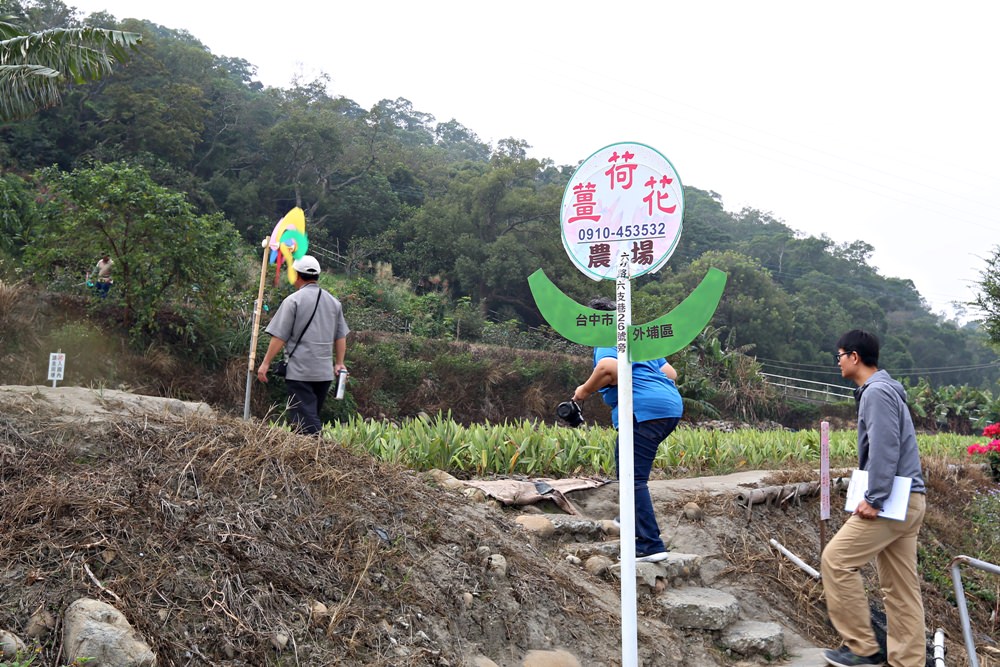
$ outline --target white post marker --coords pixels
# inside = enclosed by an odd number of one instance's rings
[[[637,634],[637,606],[635,544],[634,452],[632,364],[629,359],[628,346],[628,329],[631,323],[630,264],[628,252],[620,254],[616,283],[616,323],[618,374],[618,406],[619,476],[621,593],[622,641],[623,667],[636,667],[638,663]]]
[[[821,421],[821,467],[820,472],[821,476],[820,485],[821,490],[820,519],[824,521],[830,519],[830,454],[829,450],[830,426],[827,421]]]
[[[65,360],[65,354],[60,351],[54,353],[50,353],[48,373],[47,379],[52,381],[52,387],[55,388],[58,382],[64,378]]]

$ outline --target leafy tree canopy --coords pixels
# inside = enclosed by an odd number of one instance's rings
[[[972,304],[984,314],[984,327],[991,342],[995,345],[1000,346],[1000,245],[993,249],[993,254],[986,261],[986,267],[981,273],[981,281],[979,285],[979,292],[976,299]]]
[[[0,215],[0,272],[43,251],[53,266],[90,267],[98,247],[122,234],[96,235],[100,184],[114,182],[101,163],[115,164],[132,191],[154,191],[165,209],[142,208],[139,201],[105,201],[137,220],[140,211],[183,230],[177,209],[203,225],[224,219],[243,236],[243,247],[256,255],[261,240],[293,205],[306,210],[311,247],[352,274],[372,267],[442,303],[462,303],[487,318],[523,328],[543,326],[527,285],[527,276],[539,267],[567,294],[581,303],[596,294],[612,295],[611,281],[593,282],[580,274],[566,256],[559,234],[559,203],[574,168],[529,156],[531,146],[515,136],[488,143],[457,119],[441,122],[403,97],[387,97],[366,109],[338,92],[327,73],[277,89],[260,84],[253,64],[231,54],[214,55],[192,34],[136,19],[121,22],[104,12],[85,19],[95,29],[143,35],[140,47],[124,45],[130,61],[111,76],[79,84],[65,78],[61,104],[0,128],[0,196],[7,207]],[[730,281],[713,325],[734,349],[748,349],[765,368],[816,380],[841,382],[829,359],[829,347],[841,332],[860,325],[882,336],[887,369],[940,382],[996,383],[997,353],[988,347],[985,330],[975,323],[961,327],[932,314],[910,280],[881,275],[870,263],[874,248],[862,240],[842,242],[797,233],[790,223],[755,208],[726,211],[721,193],[687,186],[683,237],[666,267],[635,282],[633,309],[637,320],[657,317],[684,298],[712,265],[730,272]],[[85,28],[61,0],[0,0],[0,11],[29,34]],[[128,294],[144,293],[140,303],[129,304],[138,322],[145,307],[164,307],[190,297],[182,282],[202,286],[202,271],[155,279],[166,284],[164,300],[129,284]],[[983,310],[997,339],[996,257],[984,277]],[[160,243],[154,265],[169,256],[163,231],[149,229],[149,237]],[[120,259],[131,264],[139,249],[132,247]],[[62,183],[63,174],[74,174],[81,184]],[[72,241],[73,234],[90,234],[86,243]],[[77,197],[86,205],[73,211]]]
[[[119,162],[65,172],[49,167],[36,176],[48,185],[42,216],[25,251],[26,260],[36,269],[36,279],[52,279],[62,273],[79,276],[107,252],[114,261],[114,294],[125,305],[125,320],[137,332],[153,332],[159,329],[158,317],[171,305],[179,302],[198,303],[210,311],[226,312],[220,306],[228,300],[231,279],[240,271],[240,244],[233,226],[219,215],[198,215],[182,193],[173,192],[153,182],[144,169]]]

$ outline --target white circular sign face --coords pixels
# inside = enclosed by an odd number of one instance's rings
[[[563,244],[571,259],[584,274],[595,280],[616,280],[619,255],[628,253],[632,278],[657,271],[671,256],[681,235],[684,202],[681,182],[671,163],[655,149],[642,144],[628,142],[610,145],[594,153],[577,169],[565,190],[561,205],[560,218]]]

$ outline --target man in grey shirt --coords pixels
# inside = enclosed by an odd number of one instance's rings
[[[835,357],[843,377],[856,383],[855,395],[858,405],[858,445],[859,469],[868,471],[868,487],[857,507],[823,551],[821,560],[822,580],[830,619],[845,643],[840,649],[825,651],[826,662],[835,667],[890,664],[894,667],[923,667],[926,661],[925,624],[917,562],[917,536],[925,514],[925,487],[915,433],[903,386],[877,367],[880,345],[875,334],[853,329],[839,338]],[[871,617],[860,568],[874,558],[883,595],[888,623],[886,654],[882,651],[870,622]],[[898,476],[911,478],[906,515],[902,521],[879,516]]]
[[[349,332],[340,301],[317,285],[321,267],[314,257],[305,255],[292,263],[297,275],[295,283],[296,291],[285,298],[266,328],[266,332],[272,337],[257,374],[259,380],[266,383],[271,363],[275,357],[287,344],[289,348],[286,353],[287,365],[285,380],[289,396],[290,420],[305,434],[320,434],[322,427],[319,415],[333,379],[341,372],[345,372],[346,337]]]

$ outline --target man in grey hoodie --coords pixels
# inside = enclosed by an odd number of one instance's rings
[[[868,472],[869,485],[864,498],[823,551],[821,564],[822,578],[829,616],[845,645],[839,649],[825,651],[826,662],[836,667],[853,667],[859,665],[884,665],[887,658],[890,667],[924,667],[926,660],[925,624],[917,565],[917,537],[925,512],[925,488],[915,433],[903,386],[877,367],[880,345],[875,334],[853,329],[839,338],[835,356],[843,377],[856,383],[855,396],[858,406],[858,446],[859,468]],[[882,652],[871,625],[869,608],[860,569],[874,558],[883,595],[888,623],[886,654]],[[879,513],[890,494],[896,476],[911,478],[911,483],[906,515],[902,521],[880,517]]]

